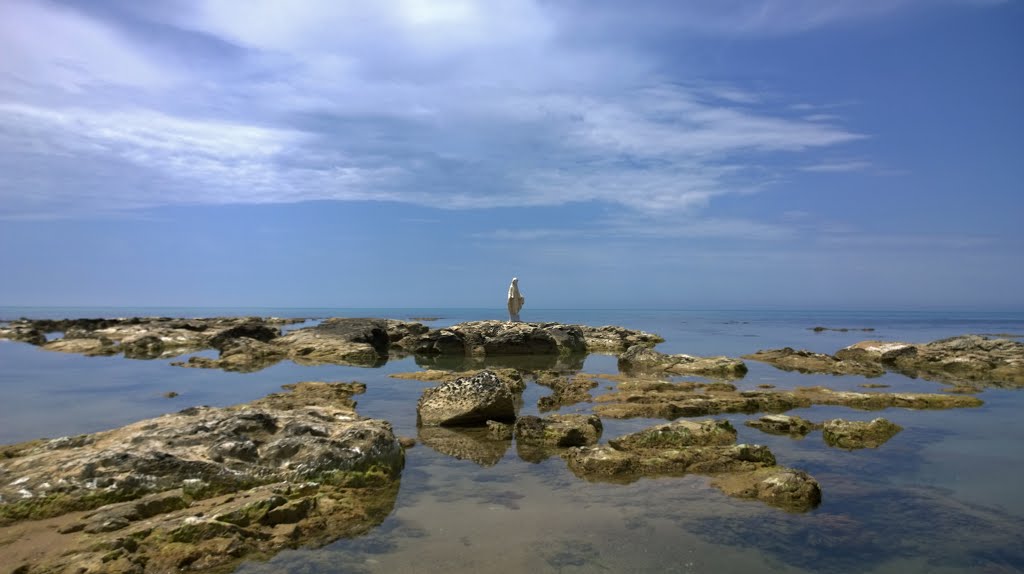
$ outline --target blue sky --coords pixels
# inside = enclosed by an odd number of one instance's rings
[[[0,297],[0,305],[501,307],[509,278],[518,276],[528,307],[815,308],[1024,308],[1024,4],[1013,0],[761,0],[632,2],[511,0],[279,1],[4,1],[0,3]]]

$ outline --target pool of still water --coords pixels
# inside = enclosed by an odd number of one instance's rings
[[[802,439],[768,435],[742,425],[751,415],[725,415],[738,429],[740,441],[768,445],[782,465],[806,470],[821,482],[824,501],[815,511],[793,515],[757,502],[731,498],[710,487],[705,476],[645,479],[629,484],[590,483],[576,478],[557,457],[533,463],[518,456],[514,442],[496,452],[492,443],[451,456],[421,444],[409,450],[393,512],[376,528],[361,537],[337,541],[323,548],[284,551],[267,562],[248,562],[237,568],[240,573],[405,572],[1011,572],[1024,571],[1024,503],[1018,493],[1024,470],[1024,390],[989,389],[980,394],[984,407],[944,411],[891,410],[866,412],[837,407],[815,407],[792,412],[815,421],[839,417],[864,421],[882,415],[906,429],[877,450],[845,451],[826,447],[817,431]],[[358,397],[360,415],[391,420],[398,435],[417,437],[415,404],[423,390],[434,383],[389,378],[389,374],[420,369],[411,357],[374,369],[334,366],[303,367],[286,362],[250,375],[171,367],[168,360],[135,361],[117,357],[84,357],[47,352],[24,344],[0,341],[0,443],[102,430],[197,404],[226,405],[253,400],[299,380],[362,381],[368,392]],[[925,341],[966,333],[1024,334],[1024,315],[991,313],[900,313],[704,311],[561,311],[524,318],[596,325],[615,324],[659,333],[667,340],[657,348],[662,352],[736,356],[759,349],[789,346],[827,353],[862,339]],[[428,323],[434,327],[468,320],[501,317],[497,310],[184,310],[174,312],[60,310],[60,316],[159,314],[185,316],[240,314],[319,316],[441,317]],[[743,390],[770,383],[779,388],[822,384],[836,389],[858,390],[863,378],[794,374],[749,361],[750,373],[735,384]],[[888,375],[871,381],[892,385],[887,391],[940,392],[941,384]],[[606,420],[603,440],[665,421]],[[582,366],[589,373],[617,373],[615,357],[591,354]],[[522,414],[537,414],[537,400],[550,391],[531,383],[524,395]],[[874,327],[875,332],[812,332],[808,327]],[[591,403],[563,407],[559,412],[589,412]],[[46,315],[6,311],[0,318]],[[608,391],[606,384],[591,391],[595,395]],[[169,390],[180,394],[171,400],[162,396]]]

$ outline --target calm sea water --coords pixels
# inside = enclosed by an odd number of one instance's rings
[[[729,415],[742,441],[769,445],[781,464],[810,471],[822,485],[824,500],[818,510],[792,515],[757,502],[732,499],[711,488],[706,477],[646,479],[627,485],[589,483],[576,478],[557,457],[536,464],[520,459],[513,444],[506,452],[488,452],[485,464],[446,455],[421,444],[408,451],[401,489],[392,514],[373,532],[320,549],[285,551],[266,563],[245,563],[239,573],[403,572],[1024,572],[1024,499],[1019,494],[1024,467],[1024,390],[988,389],[979,395],[987,403],[981,408],[944,411],[889,410],[871,413],[835,407],[816,407],[793,412],[816,421],[836,417],[864,420],[883,415],[906,429],[880,448],[849,452],[826,448],[818,431],[801,440],[764,434],[741,424],[751,416]],[[388,378],[388,374],[420,369],[410,357],[374,369],[334,366],[302,367],[286,362],[251,375],[172,367],[169,360],[139,361],[115,357],[85,357],[48,352],[22,343],[0,341],[0,443],[97,431],[198,404],[225,405],[248,401],[278,390],[280,385],[303,380],[363,381],[369,390],[358,399],[360,414],[390,420],[400,435],[416,436],[415,402],[429,383]],[[1024,334],[1024,313],[602,310],[525,310],[522,319],[599,325],[614,324],[655,332],[665,337],[661,352],[735,356],[760,349],[788,346],[829,353],[864,338],[923,342],[966,333]],[[374,309],[0,308],[0,319],[151,315],[170,316],[271,315],[293,317],[440,317],[426,324],[435,327],[470,320],[504,318],[501,309]],[[751,372],[736,385],[748,389],[767,382],[781,388],[819,384],[856,391],[863,378],[791,374],[757,363],[748,363]],[[892,385],[891,391],[939,392],[942,385],[893,375],[871,380]],[[605,439],[665,421],[606,421]],[[615,358],[592,354],[582,366],[587,373],[615,373]],[[536,401],[549,390],[531,384],[525,394],[523,414],[537,414]],[[875,332],[811,332],[812,326],[870,328]],[[558,412],[588,412],[590,404],[579,404]],[[167,390],[180,393],[175,399],[162,398]]]

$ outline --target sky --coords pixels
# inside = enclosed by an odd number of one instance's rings
[[[617,308],[1024,309],[1024,3],[1019,0],[636,0],[397,0],[374,2],[331,0],[92,0],[0,0],[0,306],[502,307],[509,281],[516,275],[529,308]]]

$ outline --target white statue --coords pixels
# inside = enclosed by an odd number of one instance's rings
[[[518,285],[518,278],[513,278],[508,290],[508,300],[507,305],[510,317],[510,321],[515,322],[520,322],[519,313],[524,304],[525,300],[520,291]]]

